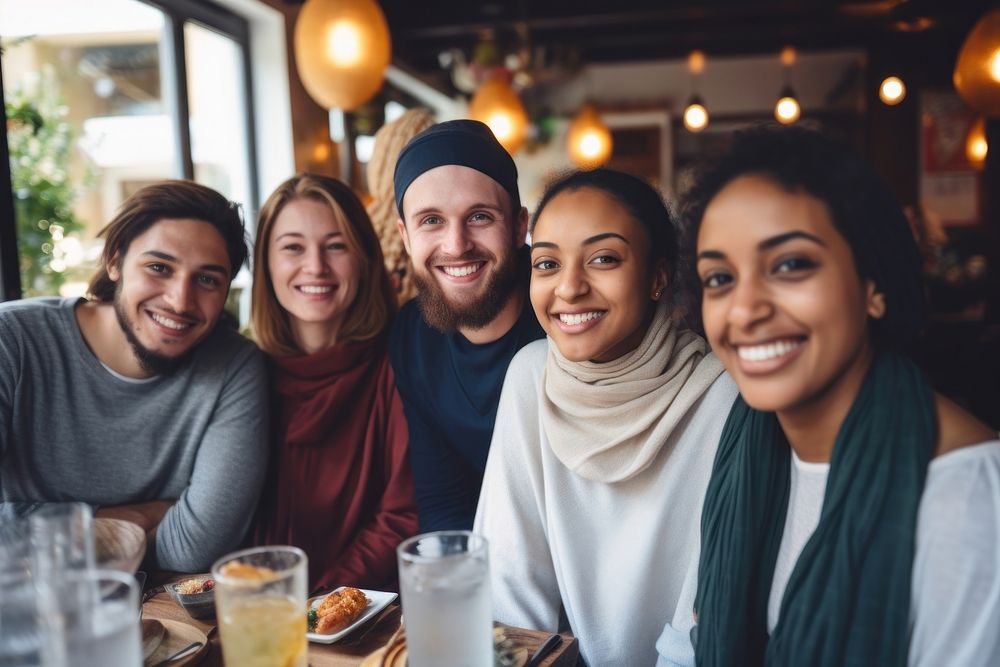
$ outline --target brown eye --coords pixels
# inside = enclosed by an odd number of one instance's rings
[[[816,263],[804,257],[793,257],[782,260],[773,270],[777,273],[789,273],[802,271],[806,271],[815,267]]]
[[[702,285],[704,289],[712,289],[722,287],[731,283],[733,279],[732,276],[722,272],[712,272],[705,276],[702,281]]]

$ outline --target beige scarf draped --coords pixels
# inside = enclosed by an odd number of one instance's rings
[[[649,328],[638,348],[620,358],[606,363],[568,361],[551,340],[543,378],[541,421],[553,452],[564,465],[586,479],[609,483],[626,480],[640,473],[651,464],[673,431],[694,404],[723,372],[723,365],[709,350],[705,340],[689,330],[679,330],[669,315],[667,304],[660,303]]]

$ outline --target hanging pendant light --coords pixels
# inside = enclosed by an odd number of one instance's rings
[[[689,54],[687,65],[692,77],[692,87],[694,91],[683,113],[683,125],[689,131],[695,133],[700,132],[707,127],[709,120],[708,110],[700,96],[697,94],[700,75],[704,72],[706,61],[705,54],[699,50],[694,50]]]
[[[893,76],[889,76],[882,81],[879,88],[879,98],[885,105],[894,106],[900,103],[905,99],[906,91],[905,85],[899,77]]]
[[[481,85],[469,102],[468,113],[471,119],[478,120],[488,125],[499,142],[512,156],[523,144],[527,134],[528,118],[525,109],[518,95],[511,88],[504,73],[496,73]]]
[[[801,113],[801,109],[798,101],[791,86],[784,86],[775,105],[774,114],[777,121],[782,124],[787,125],[795,123],[800,117]]]
[[[696,95],[693,95],[683,113],[683,123],[685,128],[689,131],[695,133],[700,132],[706,128],[709,122],[709,116],[708,111],[700,97]]]
[[[967,104],[978,112],[995,117],[1000,116],[1000,9],[993,9],[985,14],[968,35],[960,51],[953,76],[954,85]]]
[[[801,109],[791,85],[791,69],[797,61],[798,53],[792,45],[786,45],[782,50],[779,56],[779,60],[783,67],[785,84],[780,93],[774,109],[775,120],[784,125],[794,124],[800,117]]]
[[[327,109],[353,110],[371,99],[382,87],[385,71],[391,60],[390,35],[384,14],[375,0],[307,0],[299,14],[295,27],[294,41],[296,65],[303,84],[312,98]]]
[[[577,167],[584,170],[596,169],[606,163],[612,154],[613,144],[611,132],[603,121],[595,108],[589,104],[585,104],[574,118],[569,127],[567,137],[567,149],[572,160]]]

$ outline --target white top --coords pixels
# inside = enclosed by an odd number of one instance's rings
[[[950,665],[959,666],[994,666],[1000,664],[1000,439],[958,449],[932,460],[919,509],[912,579],[911,636],[908,662],[912,666]],[[777,623],[781,597],[794,563],[816,525],[822,506],[826,474],[817,469],[806,471],[799,466],[820,466],[799,462],[792,464],[792,484],[788,516],[778,558],[778,567],[784,562],[792,564],[782,576],[776,567],[769,605],[768,627],[769,633]],[[816,494],[815,484],[821,475],[823,483]],[[805,483],[806,475],[816,477]]]
[[[683,428],[677,428],[653,463],[636,477],[610,484],[585,479],[566,468],[553,453],[540,422],[539,404],[548,340],[538,340],[521,349],[509,366],[501,396],[474,529],[489,538],[492,594],[496,620],[513,625],[550,631],[569,628],[579,640],[581,653],[589,665],[653,665],[657,660],[656,640],[667,621],[686,635],[693,623],[693,605],[697,579],[701,509],[723,425],[737,393],[730,376],[723,374],[693,407]],[[694,657],[689,644],[679,650],[687,652],[682,662]]]
[[[814,463],[802,461],[792,449],[792,458],[789,501],[783,535],[777,559],[769,598],[767,626],[768,633],[772,632],[777,623],[780,611],[780,607],[786,586],[799,555],[819,523],[830,465],[829,463]]]

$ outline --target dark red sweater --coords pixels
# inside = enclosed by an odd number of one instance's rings
[[[309,590],[347,585],[365,588],[395,589],[397,577],[396,546],[417,531],[417,516],[407,451],[408,441],[406,422],[383,341],[371,343],[345,343],[309,356],[272,358],[273,419],[277,421],[268,482],[259,512],[254,537],[255,544],[290,544],[302,548],[309,557]]]

